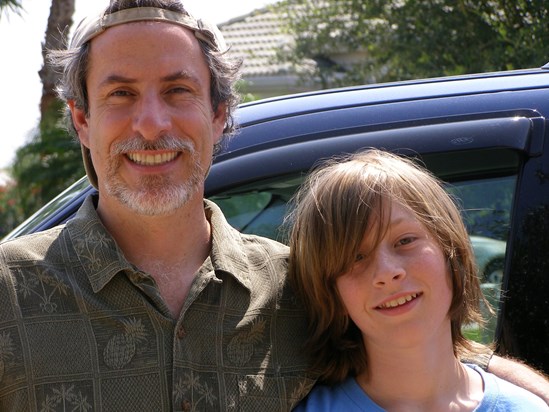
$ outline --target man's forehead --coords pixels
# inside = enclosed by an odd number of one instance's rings
[[[110,28],[91,40],[90,43],[88,79],[92,79],[99,86],[108,86],[118,83],[137,83],[144,80],[151,81],[166,82],[185,79],[199,84],[210,78],[210,73],[202,51],[192,32],[188,29],[165,22],[149,21],[138,21]]]

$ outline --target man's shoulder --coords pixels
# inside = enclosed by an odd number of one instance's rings
[[[285,258],[288,256],[289,250],[288,246],[282,243],[272,239],[261,236],[248,234],[241,234],[242,242],[243,247],[250,248],[255,250],[259,247],[264,249],[266,251],[272,256],[279,255]]]
[[[255,235],[239,233],[236,230],[234,241],[230,246],[226,245],[223,252],[223,259],[230,272],[242,274],[247,273],[249,274],[254,273],[252,278],[259,282],[261,278],[269,282],[272,277],[285,278],[287,273],[289,250],[288,246],[271,239]]]
[[[213,202],[205,200],[205,207],[207,216],[212,226],[212,237],[216,253],[222,252],[227,255],[236,256],[243,254],[249,257],[252,256],[260,257],[271,260],[276,259],[286,259],[290,249],[285,245],[277,241],[258,235],[242,233],[229,224],[220,208]]]
[[[0,257],[4,262],[38,260],[42,260],[46,254],[51,250],[52,246],[59,240],[66,225],[61,225],[47,230],[26,235],[4,242],[0,244]]]
[[[75,216],[64,223],[46,230],[29,234],[7,241],[0,243],[0,259],[5,260],[17,259],[22,260],[26,260],[36,258],[47,253],[49,257],[56,250],[55,247],[59,245],[61,241],[69,236],[69,227],[75,228],[82,232],[88,230],[90,222],[97,222],[98,218],[95,212],[94,201],[95,196],[91,195],[87,197]]]

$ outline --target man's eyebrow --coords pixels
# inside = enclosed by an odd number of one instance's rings
[[[168,82],[180,80],[188,80],[197,84],[201,84],[200,79],[194,75],[186,71],[179,71],[165,76],[160,79],[163,82]],[[101,87],[119,83],[125,84],[136,83],[138,80],[134,78],[124,76],[115,74],[111,74],[98,85]]]
[[[196,76],[192,74],[187,71],[183,70],[184,71],[179,71],[172,74],[170,74],[161,78],[161,81],[167,82],[181,80],[189,80],[195,83],[199,84],[202,82]]]
[[[103,87],[109,85],[119,83],[127,84],[134,83],[137,81],[136,79],[123,76],[114,74],[110,75],[100,83],[99,87]]]

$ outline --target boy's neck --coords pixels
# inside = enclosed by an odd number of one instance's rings
[[[472,411],[480,402],[483,396],[483,384],[481,376],[476,372],[462,364],[454,357],[452,345],[432,345],[419,348],[409,348],[400,350],[374,351],[369,346],[368,372],[357,376],[357,382],[368,395],[380,406],[390,411],[438,411],[442,410],[453,411]]]

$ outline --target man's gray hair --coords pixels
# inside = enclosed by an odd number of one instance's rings
[[[215,25],[208,23],[201,19],[197,19],[188,13],[179,1],[167,0],[113,0],[103,13],[97,16],[85,19],[77,28],[66,50],[49,50],[48,55],[49,62],[60,70],[62,74],[61,80],[57,88],[58,96],[65,101],[74,101],[76,107],[89,114],[89,106],[86,82],[89,65],[89,56],[90,40],[100,33],[113,25],[142,20],[160,20],[179,24],[193,30],[203,52],[205,59],[210,71],[211,81],[211,99],[214,112],[221,103],[225,103],[227,107],[226,111],[227,117],[224,133],[226,137],[232,135],[235,131],[234,111],[240,100],[239,96],[235,89],[235,83],[239,78],[241,61],[230,57],[221,34]],[[65,117],[70,130],[76,137],[76,132],[68,110]],[[160,11],[162,18],[158,17]]]
[[[220,104],[226,104],[226,121],[222,138],[214,147],[214,154],[218,152],[231,136],[235,133],[236,127],[234,112],[240,100],[235,88],[236,81],[239,80],[241,61],[230,57],[222,35],[216,26],[202,19],[198,19],[189,14],[178,0],[111,0],[110,4],[101,14],[84,19],[77,27],[71,41],[66,50],[51,50],[48,54],[48,61],[62,73],[57,89],[59,97],[66,102],[73,101],[76,108],[83,110],[86,116],[90,115],[87,86],[86,82],[89,66],[90,41],[109,27],[136,21],[164,21],[180,25],[192,31],[198,40],[210,72],[210,95],[213,112],[217,111]],[[84,165],[91,184],[98,189],[98,179],[92,161],[89,149],[81,144]],[[65,112],[65,119],[69,132],[78,137],[68,106]]]

